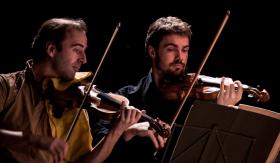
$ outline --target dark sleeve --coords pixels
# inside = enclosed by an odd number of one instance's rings
[[[129,105],[131,105],[141,110],[142,106],[143,106],[142,95],[142,91],[140,86],[138,85],[136,86],[130,85],[123,87],[119,89],[116,93],[125,97],[129,100]]]
[[[92,128],[93,140],[93,146],[94,146],[106,135],[107,135],[112,126],[110,121],[108,120],[103,120],[101,119],[97,121],[92,124]]]

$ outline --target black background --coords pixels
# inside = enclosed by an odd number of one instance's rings
[[[88,64],[83,67],[81,71],[95,71],[116,26],[118,22],[121,22],[121,27],[107,55],[95,82],[100,88],[106,91],[115,91],[122,86],[129,84],[134,84],[144,75],[148,72],[150,64],[144,50],[144,41],[149,24],[161,16],[177,16],[192,25],[193,36],[188,64],[188,69],[192,72],[196,71],[202,59],[210,45],[228,9],[231,11],[230,17],[207,62],[202,71],[203,74],[215,77],[227,76],[254,87],[260,86],[260,90],[264,88],[270,93],[271,99],[268,103],[262,104],[250,99],[244,97],[241,102],[252,105],[261,107],[280,112],[279,103],[278,87],[279,63],[278,59],[279,52],[278,48],[279,40],[279,18],[276,5],[268,1],[263,1],[259,2],[238,0],[236,1],[225,0],[211,1],[173,1],[163,1],[155,2],[151,5],[152,1],[107,2],[97,5],[95,2],[69,1],[58,4],[58,2],[46,1],[38,2],[31,5],[25,3],[19,4],[2,5],[1,16],[1,55],[0,72],[3,73],[19,70],[24,68],[25,62],[30,56],[30,48],[32,40],[42,22],[53,17],[62,17],[83,18],[88,25],[89,30],[88,35],[88,48],[87,52]]]

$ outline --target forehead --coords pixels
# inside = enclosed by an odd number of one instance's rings
[[[162,39],[160,43],[161,45],[172,44],[178,45],[189,46],[189,39],[188,37],[184,35],[174,34],[167,34],[169,35],[165,35]]]
[[[87,39],[86,32],[84,31],[77,30],[71,29],[73,30],[68,30],[66,33],[63,41],[66,42],[76,43],[81,44],[85,46],[87,45]]]

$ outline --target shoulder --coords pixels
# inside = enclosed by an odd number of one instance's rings
[[[16,95],[22,84],[24,80],[24,71],[18,71],[16,72],[4,74],[0,74],[0,90],[1,100],[4,100],[11,95]]]
[[[0,80],[1,88],[14,88],[12,87],[18,88],[20,86],[24,76],[24,71],[18,71],[16,72],[4,74],[0,74]]]
[[[144,91],[144,87],[146,87],[148,83],[147,82],[148,76],[144,76],[146,77],[141,78],[136,85],[127,85],[121,88],[117,91],[117,94],[123,95],[127,96],[126,95],[136,94],[138,92],[142,92],[143,89]]]
[[[21,86],[23,79],[23,71],[19,71],[17,72],[5,74],[0,74],[0,113],[4,107],[8,105],[11,101],[12,102],[17,93]]]

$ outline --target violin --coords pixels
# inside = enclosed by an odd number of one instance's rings
[[[81,102],[87,88],[89,84],[83,79],[74,79],[76,80],[65,82],[59,81],[59,83],[53,80],[49,80],[47,85],[48,89],[45,90],[45,94],[48,99],[53,106],[53,114],[56,118],[60,118],[63,114],[64,108],[74,108],[79,106]],[[96,86],[92,87],[86,100],[85,104],[83,108],[88,109],[94,109],[98,115],[102,118],[111,119],[117,116],[119,112],[120,107],[123,100],[128,106],[129,101],[126,97],[119,95],[111,93],[106,93],[99,89],[98,90]],[[162,127],[158,120],[151,117],[143,113],[140,119],[149,122],[151,128],[152,128],[160,135],[165,138],[170,135],[170,131],[167,129]]]
[[[96,103],[92,103],[91,106],[92,107],[101,112],[107,114],[115,115],[114,114],[118,113],[120,107],[122,103],[122,101],[126,101],[127,104],[129,104],[129,100],[126,97],[119,95],[111,93],[105,93],[99,89],[92,87],[90,94],[90,97],[92,97],[96,99],[100,99],[101,100]],[[158,121],[158,120],[151,117],[144,113],[143,113],[140,119],[144,121],[145,121],[149,122],[150,126],[160,135],[165,138],[167,138],[170,134],[169,130],[165,128],[163,128],[161,124]]]
[[[163,80],[163,81],[160,85],[160,91],[163,97],[164,98],[171,101],[181,101],[184,97],[186,95],[186,91],[190,86],[190,85],[194,78],[195,74],[193,73],[188,73],[180,78],[179,79],[170,81],[171,80]],[[198,75],[198,78],[194,86],[194,87],[190,93],[190,97],[193,97],[197,99],[204,100],[216,100],[219,92],[220,90],[219,85],[221,84],[222,78],[206,76],[207,75]],[[261,91],[258,89],[248,85],[244,84],[242,84],[243,91],[248,93],[248,97],[256,99],[259,102],[267,102],[270,98],[270,96],[268,92],[264,89]]]

